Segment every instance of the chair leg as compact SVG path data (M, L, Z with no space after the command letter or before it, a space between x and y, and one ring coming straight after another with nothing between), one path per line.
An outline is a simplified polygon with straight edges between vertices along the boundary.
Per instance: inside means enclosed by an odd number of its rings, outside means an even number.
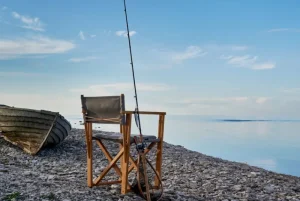
M88 187L92 187L93 186L92 169L92 123L85 123L86 138L87 144L87 183Z
M164 115L160 115L159 118L158 136L158 137L160 140L157 144L156 162L156 170L161 180L161 175L162 157L163 143L164 125ZM156 176L155 178L155 186L158 188L160 183L158 178Z
M129 158L127 157L128 155L128 153L126 157L125 151L126 152L129 150L124 147L124 154L121 160L121 169L122 173L121 184L121 194L125 194L131 189L128 182L128 170Z
M123 170L124 163L123 162L123 155L120 159L120 162L121 170ZM121 123L120 126L120 133L124 135L124 127ZM119 149L120 151L123 147L121 143L119 145ZM122 177L120 177L120 180L122 180Z
M122 165L121 169L122 173L121 194L126 194L129 186L127 186L128 180L128 167L129 163L130 147L130 142L131 124L131 116L132 115L128 114L126 116L126 125L127 126L123 127L123 144L124 152L121 164Z

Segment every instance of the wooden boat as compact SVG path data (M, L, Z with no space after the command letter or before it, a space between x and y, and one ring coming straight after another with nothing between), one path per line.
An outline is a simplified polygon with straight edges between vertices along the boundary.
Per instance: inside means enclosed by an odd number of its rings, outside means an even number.
M0 105L0 132L6 141L10 142L15 145L19 147L29 154L34 155L38 153L43 147L51 146L55 146L61 142L69 135L71 128L71 124L61 115L57 112L53 112L44 110L37 110L21 108L17 108L4 105Z

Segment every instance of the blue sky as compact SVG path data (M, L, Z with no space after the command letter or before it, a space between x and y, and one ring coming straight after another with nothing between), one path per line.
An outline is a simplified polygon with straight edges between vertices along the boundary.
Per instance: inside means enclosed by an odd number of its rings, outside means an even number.
M162 110L172 114L215 115L235 117L268 118L300 118L300 84L299 75L300 49L300 2L295 0L283 1L210 1L189 1L185 3L181 1L159 0L146 1L127 0L127 6L131 36L138 94L141 110ZM28 3L15 0L0 0L0 85L1 103L9 105L58 111L66 115L81 115L80 94L93 96L125 94L128 109L134 109L133 86L127 38L123 36L126 26L122 0L108 1L91 1L87 3L79 0L53 1L49 3L33 0Z

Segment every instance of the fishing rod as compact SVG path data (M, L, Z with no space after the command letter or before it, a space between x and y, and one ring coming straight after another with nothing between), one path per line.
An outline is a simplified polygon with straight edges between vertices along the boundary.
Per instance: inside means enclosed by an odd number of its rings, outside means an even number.
M131 44L130 37L130 33L129 29L127 13L126 6L126 1L124 0L124 10L126 19L126 23L128 40L130 56L131 63L130 61L132 71L134 87L135 95L136 106L134 116L135 114L135 119L137 126L139 130L139 141L138 143L136 137L134 137L134 141L136 145L136 149L138 153L137 166L138 166L137 171L137 184L138 190L140 193L140 195L148 201L154 200L156 199L152 199L150 193L150 189L148 181L147 168L146 164L148 163L150 167L154 172L160 183L161 189L161 193L155 198L158 200L162 199L163 189L162 183L160 177L150 162L145 156L145 150L146 144L143 138L140 120L138 101L136 86L135 78L133 61ZM146 196L145 196L143 191L143 187L145 187L146 192ZM143 186L142 188L142 184L143 182Z
M143 151L145 147L143 140L141 124L140 119L139 111L138 100L136 86L134 70L133 60L132 53L131 42L130 38L130 34L128 22L128 19L126 5L126 1L124 0L124 9L126 20L127 34L129 47L130 55L131 63L130 61L132 71L134 86L135 96L136 106L135 111L137 115L137 119L135 115L135 121L137 121L136 123L139 130L140 137L140 141L137 145L137 149Z

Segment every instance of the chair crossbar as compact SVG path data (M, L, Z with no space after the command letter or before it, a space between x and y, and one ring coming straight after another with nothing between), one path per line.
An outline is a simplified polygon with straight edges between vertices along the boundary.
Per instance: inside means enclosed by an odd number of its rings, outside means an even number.
M124 152L124 146L115 157L103 171L99 177L94 180L95 185L97 185L104 177L112 167L113 167L123 154Z
M100 182L97 184L93 184L97 186L107 185L116 184L120 184L121 182L121 180L118 180L114 181L108 181Z
M98 118L86 116L87 120L87 121L92 120L97 121L101 121L112 122L119 123L120 122L120 118Z
M114 160L113 159L112 157L104 145L101 140L96 140L96 142L100 148L103 152L106 157L110 163ZM119 181L118 179L119 183L121 183L122 174L120 169L117 164L114 164L112 167L120 177ZM130 186L129 182L127 185L130 187ZM103 178L105 176L104 174ZM101 178L100 182L102 180ZM119 159L116 161L117 162Z
M112 157L104 145L100 140L96 140L96 142L101 149L105 155L109 162L112 162L113 158ZM121 171L115 163L113 166L113 167L119 176L121 177L122 175Z

